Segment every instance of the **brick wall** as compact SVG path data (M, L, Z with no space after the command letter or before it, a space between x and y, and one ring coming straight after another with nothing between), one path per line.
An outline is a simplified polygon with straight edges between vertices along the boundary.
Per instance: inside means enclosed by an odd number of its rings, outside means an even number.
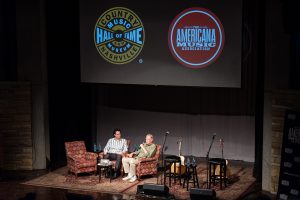
M11 83L13 82L8 83L0 83L0 168L7 170L32 170L32 148L31 107L31 87L29 83Z
M280 167L281 157L281 149L283 133L284 123L285 111L288 109L295 109L300 108L300 93L292 91L273 91L271 97L271 107L272 105L271 112L272 129L271 148L271 185L270 192L277 193L278 184L279 178Z

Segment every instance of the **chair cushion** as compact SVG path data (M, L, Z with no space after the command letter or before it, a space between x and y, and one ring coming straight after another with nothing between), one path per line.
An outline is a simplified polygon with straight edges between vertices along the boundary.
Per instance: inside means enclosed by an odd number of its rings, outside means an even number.
M83 159L79 159L81 160L76 160L76 167L81 168L87 167L91 167L96 166L96 161Z

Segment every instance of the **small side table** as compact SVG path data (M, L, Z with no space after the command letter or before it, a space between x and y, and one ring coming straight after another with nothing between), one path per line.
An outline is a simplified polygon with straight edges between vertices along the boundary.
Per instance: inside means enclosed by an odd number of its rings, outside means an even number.
M110 182L111 184L112 176L112 164L104 164L98 163L97 166L97 168L99 172L99 184L101 181L101 174L102 170L104 172L104 176L105 176L105 172L109 174Z
M193 183L193 187L195 188L197 184L197 188L199 188L199 183L197 173L197 165L185 165L186 167L185 175L184 177L183 188L185 188L185 182L187 187L187 192L189 189L189 183Z

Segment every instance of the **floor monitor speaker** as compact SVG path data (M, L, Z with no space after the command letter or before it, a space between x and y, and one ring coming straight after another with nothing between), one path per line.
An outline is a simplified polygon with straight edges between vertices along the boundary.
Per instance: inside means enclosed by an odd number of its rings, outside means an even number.
M143 191L145 195L160 196L168 196L169 194L169 188L165 185L149 184L144 184L143 187Z
M214 190L210 189L203 189L195 188L191 188L190 191L190 196L191 200L199 200L197 199L206 200L215 200L216 198L216 192Z

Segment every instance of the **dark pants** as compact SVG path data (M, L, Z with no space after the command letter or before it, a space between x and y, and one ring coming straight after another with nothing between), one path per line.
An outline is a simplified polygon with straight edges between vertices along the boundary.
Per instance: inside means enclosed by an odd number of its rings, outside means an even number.
M107 153L104 157L105 159L114 160L116 161L115 167L115 171L116 173L120 173L121 166L122 162L122 155L113 153Z

